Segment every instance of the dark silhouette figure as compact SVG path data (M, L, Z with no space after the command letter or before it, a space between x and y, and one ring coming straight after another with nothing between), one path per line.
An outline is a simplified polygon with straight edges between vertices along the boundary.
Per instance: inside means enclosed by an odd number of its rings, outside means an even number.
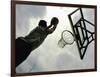
M24 37L20 37L16 39L16 67L20 64L28 57L32 50L33 50L40 46L43 42L47 36L49 34L53 33L55 30L59 21L56 17L53 17L51 20L51 24L48 26L47 27L47 22L44 20L40 20L39 25L38 23L39 26L32 30L28 35Z

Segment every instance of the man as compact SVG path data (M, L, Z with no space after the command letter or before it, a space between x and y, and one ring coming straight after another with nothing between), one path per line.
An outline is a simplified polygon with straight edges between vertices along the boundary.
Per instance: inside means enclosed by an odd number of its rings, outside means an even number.
M17 39L16 40L16 66L17 66L25 60L31 52L33 50L40 46L43 42L47 36L49 34L53 33L55 30L59 21L58 18L54 17L51 19L51 23L50 26L47 27L47 22L43 20L40 20L39 25L38 23L39 26L32 30L28 35L24 37L20 37Z

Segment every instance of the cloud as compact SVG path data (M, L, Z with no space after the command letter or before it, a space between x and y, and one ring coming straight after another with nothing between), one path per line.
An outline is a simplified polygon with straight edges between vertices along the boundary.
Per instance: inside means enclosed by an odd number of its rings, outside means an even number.
M83 61L82 59L81 61L78 50L77 49L76 43L75 43L72 45L67 45L63 48L59 48L57 44L59 39L61 39L61 32L66 29L69 30L71 29L70 24L68 21L67 15L76 9L70 8L63 9L65 10L65 12L62 10L58 8L50 7L49 8L47 12L46 19L49 20L49 18L52 19L49 17L57 16L59 19L59 23L54 33L48 36L45 40L42 45L41 45L36 49L32 51L32 52L27 59L28 60L26 60L20 65L16 68L16 71L20 73L31 72L38 72L49 71L64 70L64 69L68 70L75 69L73 70L78 69L84 69L94 67L94 59L93 61L94 55L93 57L94 53L94 47L93 49L94 44L92 42L90 47L88 47L86 54ZM29 27L27 22L26 21L30 18L28 17L32 17L36 19L40 18L44 16L45 16L46 12L46 7L40 7L42 9L38 10L39 6L37 7L33 6L27 7L23 5L17 10L19 10L18 12L19 16L18 20L17 25L19 32L18 31L19 35L17 36L22 35L22 31L23 32L25 33L23 28L28 29ZM36 9L36 10L31 9L33 8ZM18 5L17 9L19 7ZM19 22L19 26L18 24Z
M45 6L41 6L29 5L23 5L17 4L16 7L16 37L23 36L25 36L29 31L30 26L29 25L29 19L32 18L36 19L41 18L46 15L46 7Z

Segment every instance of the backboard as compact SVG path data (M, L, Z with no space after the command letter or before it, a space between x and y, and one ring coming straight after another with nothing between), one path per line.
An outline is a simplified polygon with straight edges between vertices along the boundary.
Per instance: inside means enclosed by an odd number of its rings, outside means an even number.
M94 36L94 27L95 25L89 21L84 18L84 15L81 8L79 8L77 9L68 15L69 20L74 34L75 36L75 38L79 52L81 60L82 59L83 59L86 52L89 44L95 39ZM91 28L92 26L92 30Z

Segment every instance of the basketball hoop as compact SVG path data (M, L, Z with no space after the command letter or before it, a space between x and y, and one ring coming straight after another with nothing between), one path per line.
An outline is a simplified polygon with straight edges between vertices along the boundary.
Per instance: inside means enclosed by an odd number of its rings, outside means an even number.
M75 41L74 36L75 35L71 34L73 33L67 30L64 30L61 35L61 39L58 41L58 45L59 47L64 48L65 45L72 45L74 42Z

